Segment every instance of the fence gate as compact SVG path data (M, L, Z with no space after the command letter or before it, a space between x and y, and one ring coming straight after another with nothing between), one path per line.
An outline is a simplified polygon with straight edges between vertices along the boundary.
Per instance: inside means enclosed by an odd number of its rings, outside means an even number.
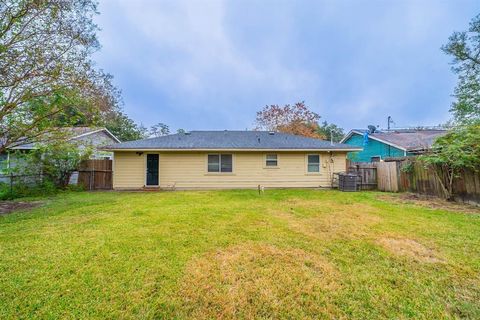
M398 181L397 162L378 162L377 165L378 190L382 191L395 192L399 192Z
M347 162L347 172L350 173L356 174L358 178L357 183L360 190L373 190L377 188L377 172L376 163L361 163Z
M78 185L81 186L87 190L109 190L113 188L112 181L112 160L105 159L107 160L88 160L82 161L79 167L78 181Z

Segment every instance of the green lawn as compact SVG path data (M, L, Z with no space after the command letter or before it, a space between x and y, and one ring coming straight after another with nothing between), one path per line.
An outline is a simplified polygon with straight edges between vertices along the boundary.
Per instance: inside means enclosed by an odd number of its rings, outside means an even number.
M44 205L33 210L0 216L0 318L143 318L341 318L371 319L376 318L480 318L480 214L446 211L386 200L377 193L342 193L334 191L300 190L269 190L262 197L252 190L232 191L121 193L68 193L46 200Z

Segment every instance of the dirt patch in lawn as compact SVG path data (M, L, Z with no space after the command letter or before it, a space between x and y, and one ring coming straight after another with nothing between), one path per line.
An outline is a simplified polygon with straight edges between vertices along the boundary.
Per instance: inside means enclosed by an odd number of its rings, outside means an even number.
M395 255L404 256L409 257L421 262L434 263L439 263L444 261L438 256L434 250L427 247L415 240L406 238L381 238L376 242Z
M296 202L296 206L288 207L289 211L270 210L271 214L287 222L290 229L310 237L317 238L359 238L368 236L370 231L370 227L378 223L382 220L379 216L374 214L379 210L371 206L359 203L355 205L345 205L339 204L331 205L324 203L319 203L313 206L310 204L304 205ZM304 215L306 210L309 215Z
M38 201L32 202L11 201L0 201L0 215L3 215L11 213L15 211L21 210L25 210L34 208L39 206L43 203Z
M441 199L440 198L424 196L416 194L410 193L400 193L402 194L390 195L379 195L377 199L395 203L406 204L412 204L417 205L428 208L435 209L444 210L453 212L457 212L475 214L480 214L480 207L475 206L456 202L452 202Z
M191 261L187 267L179 294L188 317L193 318L213 319L222 318L277 318L314 317L320 314L332 314L336 308L329 303L332 290L336 288L336 270L320 256L314 255L299 249L283 249L269 245L246 244L207 254Z

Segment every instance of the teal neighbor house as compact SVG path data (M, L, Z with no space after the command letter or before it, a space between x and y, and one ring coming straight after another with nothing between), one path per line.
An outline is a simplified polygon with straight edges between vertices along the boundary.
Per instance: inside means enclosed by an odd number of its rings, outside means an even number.
M348 153L348 159L355 162L371 162L380 161L392 157L414 156L425 152L430 149L435 139L445 134L447 130L437 129L426 129L377 131L371 132L370 130L354 129L349 132L341 141L342 143L363 148L363 151Z

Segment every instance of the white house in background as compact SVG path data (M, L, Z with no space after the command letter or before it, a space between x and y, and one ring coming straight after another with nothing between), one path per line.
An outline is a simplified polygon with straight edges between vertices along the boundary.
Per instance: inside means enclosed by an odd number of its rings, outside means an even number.
M71 141L73 143L78 143L80 147L91 147L93 150L92 159L113 159L113 152L111 152L100 150L101 147L121 142L121 141L106 128L90 127L68 127L64 129L67 131L67 141ZM10 152L0 154L0 170L6 169L11 165ZM10 148L9 151L15 151L19 150L27 152L36 148L36 143L29 143Z

